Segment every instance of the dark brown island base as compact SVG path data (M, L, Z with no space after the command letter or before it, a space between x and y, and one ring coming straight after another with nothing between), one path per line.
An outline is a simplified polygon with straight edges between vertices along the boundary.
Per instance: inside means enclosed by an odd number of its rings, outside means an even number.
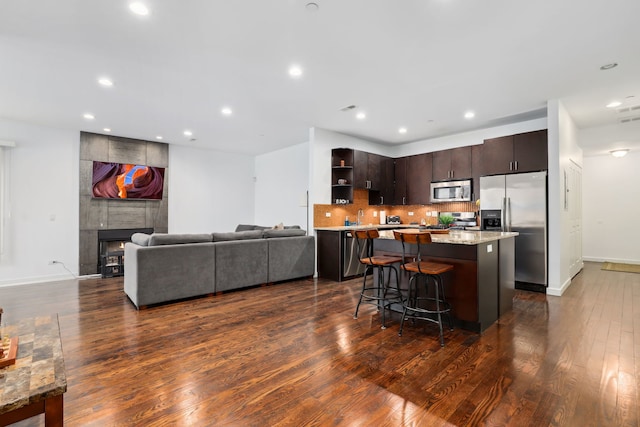
M452 230L447 234L432 234L432 243L421 248L423 260L450 264L454 266L454 270L443 275L446 297L451 304L454 324L458 327L475 332L482 332L490 326L503 314L511 310L515 287L515 238L519 233ZM377 255L402 255L402 243L394 239L393 231L384 227L380 227L381 238L374 240L374 249ZM318 266L319 276L323 278L323 264L322 255L323 237L334 241L339 240L342 233L347 233L357 227L327 227L317 229L318 239ZM408 286L409 274L400 272L400 288L405 290ZM409 252L417 253L414 245ZM393 276L390 283L395 284ZM372 228L361 226L357 228ZM336 280L335 276L330 278Z

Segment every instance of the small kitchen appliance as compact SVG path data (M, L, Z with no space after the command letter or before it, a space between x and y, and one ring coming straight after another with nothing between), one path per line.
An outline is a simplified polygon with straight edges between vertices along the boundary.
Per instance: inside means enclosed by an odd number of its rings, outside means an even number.
M387 216L386 219L387 224L390 224L397 225L401 224L400 216L394 215L389 215L391 216Z

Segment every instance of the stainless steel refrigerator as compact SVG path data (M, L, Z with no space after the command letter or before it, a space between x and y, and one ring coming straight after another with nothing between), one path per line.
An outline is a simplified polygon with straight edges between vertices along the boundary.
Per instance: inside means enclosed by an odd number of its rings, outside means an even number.
M544 291L548 284L547 265L547 172L542 172L480 177L481 230L491 230L514 231L520 233L515 239L515 279L517 288Z

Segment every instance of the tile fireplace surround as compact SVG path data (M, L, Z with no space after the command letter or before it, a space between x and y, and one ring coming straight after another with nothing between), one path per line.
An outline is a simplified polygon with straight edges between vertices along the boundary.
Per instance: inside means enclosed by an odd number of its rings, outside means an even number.
M162 200L109 200L92 198L92 173L93 161L139 164L168 168L168 144L120 137L81 132L80 141L79 223L80 227L79 256L80 263L79 267L81 275L99 274L100 262L98 236L103 231L135 229L149 229L165 234L168 229L168 181L169 171L166 170L163 196Z

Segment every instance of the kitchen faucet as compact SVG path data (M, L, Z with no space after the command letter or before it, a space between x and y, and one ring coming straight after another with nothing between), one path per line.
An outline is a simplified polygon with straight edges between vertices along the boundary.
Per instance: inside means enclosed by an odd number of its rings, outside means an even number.
M357 213L357 222L356 220L357 225L361 225L362 224L362 220L364 216L364 214L363 209L359 209Z

